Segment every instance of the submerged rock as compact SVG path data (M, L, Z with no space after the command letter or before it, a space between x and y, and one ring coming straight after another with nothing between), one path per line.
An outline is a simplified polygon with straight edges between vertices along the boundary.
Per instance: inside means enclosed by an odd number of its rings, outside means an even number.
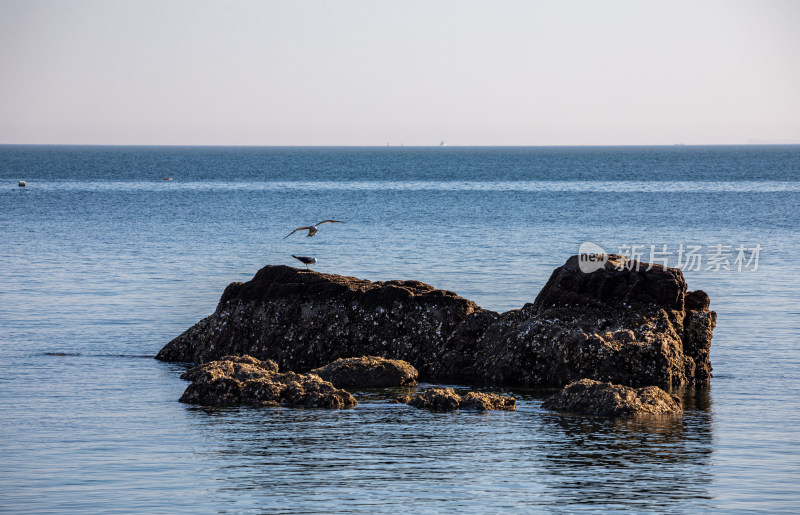
M311 373L317 374L323 379L329 381L337 387L379 387L402 386L412 386L417 385L418 371L407 362L400 360L395 360L372 356L341 358L320 368L313 369Z
M374 282L282 266L265 266L248 283L233 283L225 289L215 312L167 344L156 356L160 360L202 363L229 354L245 354L274 361L283 369L308 371L348 356L376 356L407 361L426 379L526 385L562 385L584 378L636 386L652 385L677 386L708 383L711 376L709 353L716 314L709 310L708 296L702 291L688 292L681 270L609 256L601 269L584 274L575 255L555 271L534 302L499 315L453 293L415 281Z
M281 405L311 407L338 408L356 406L357 402L350 393L336 388L330 383L313 374L298 374L293 372L279 373L277 365L272 361L261 361L250 356L225 356L221 359L193 367L183 374L182 378L192 381L180 399L180 402L210 406L277 406Z
M207 363L201 366L196 366L188 370L181 375L181 379L192 381L198 381L209 382L222 377L231 377L238 380L243 381L256 377L261 377L266 374L278 372L278 366L273 360L259 360L250 356L237 356L227 355L222 357L218 360Z
M451 388L433 388L427 390L421 394L413 396L402 396L396 399L396 401L410 405L417 408L426 409L437 412L443 412L452 411L460 407L461 397Z
M485 411L486 410L503 410L516 411L516 398L503 396L495 394L479 392L469 392L461 398L460 409Z
M446 412L458 409L487 411L485 410L503 410L516 411L516 399L512 397L505 397L495 394L476 392L469 392L463 396L458 395L452 388L431 388L418 395L412 396L399 396L395 398L396 402L407 404L417 408L430 410L436 412Z
M616 417L645 414L652 415L682 413L682 408L680 399L655 386L644 387L636 389L625 386L585 379L581 379L566 386L560 392L546 400L542 405L545 409L562 412L586 413L595 415Z

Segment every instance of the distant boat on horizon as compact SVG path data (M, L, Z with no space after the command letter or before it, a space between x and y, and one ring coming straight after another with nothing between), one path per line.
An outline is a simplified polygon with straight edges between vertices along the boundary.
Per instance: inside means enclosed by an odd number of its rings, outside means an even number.
M441 141L439 146L446 146L446 142L443 140Z

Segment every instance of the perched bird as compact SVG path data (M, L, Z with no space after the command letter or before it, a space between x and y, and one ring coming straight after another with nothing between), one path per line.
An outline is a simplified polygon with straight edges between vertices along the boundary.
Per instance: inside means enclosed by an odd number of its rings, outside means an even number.
M314 236L318 230L318 226L327 223L345 223L337 220L332 220L328 219L330 220L325 220L311 226L307 226L299 227L290 233L286 237L285 235L284 240L293 234L298 231L304 230L308 230L307 236L310 237Z
M308 270L308 265L312 265L316 263L317 259L313 257L302 256L298 256L292 255L292 257L293 257L301 262L306 265L306 266Z

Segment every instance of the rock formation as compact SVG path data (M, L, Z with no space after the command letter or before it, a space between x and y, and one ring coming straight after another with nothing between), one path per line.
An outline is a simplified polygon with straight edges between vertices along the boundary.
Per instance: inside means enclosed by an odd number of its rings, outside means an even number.
M327 365L310 371L337 387L382 387L413 386L417 385L418 371L407 362L400 360L395 360L372 356L353 358L341 358Z
M485 411L490 410L499 410L516 411L516 399L512 397L506 397L495 394L476 392L469 392L463 396L457 395L452 388L431 388L418 395L412 396L399 396L395 398L396 402L410 405L417 408L438 412L447 412L457 409Z
M218 360L199 365L188 370L180 377L192 381L181 397L180 402L210 406L277 406L281 405L292 406L338 408L349 407L357 405L355 398L346 391L337 389L330 383L313 374L298 374L293 372L279 373L277 365L271 360L262 361L250 356L225 356Z
M617 417L634 415L677 414L682 412L681 402L679 398L671 395L656 386L643 387L638 389L586 379L582 379L566 386L560 392L546 400L542 405L545 409L562 412L579 413L586 413L595 415Z
M426 380L448 380L525 385L564 385L584 377L633 386L661 385L666 387L708 383L711 376L709 352L716 314L709 310L709 298L703 291L688 292L681 270L610 256L602 268L590 273L581 272L577 255L555 270L533 303L502 314L484 309L450 291L439 290L418 281L375 282L281 266L265 266L247 283L232 283L225 289L215 312L167 344L156 357L161 360L202 363L229 354L245 354L276 361L282 370L308 371L347 356L378 356L410 362Z

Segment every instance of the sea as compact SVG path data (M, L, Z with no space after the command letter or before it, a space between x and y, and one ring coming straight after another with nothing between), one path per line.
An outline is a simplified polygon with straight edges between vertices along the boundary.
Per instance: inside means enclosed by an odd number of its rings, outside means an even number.
M458 147L225 147L1 146L0 151L0 512L17 513L704 513L798 513L800 502L800 146ZM212 311L228 283L248 280L264 265L304 266L291 255L317 257L313 270L374 280L415 279L452 291L500 313L533 301L553 270L590 243L604 250L683 269L690 290L706 290L719 317L710 354L714 372L710 387L684 391L685 413L672 418L614 419L549 413L540 406L553 391L499 386L449 385L461 391L476 389L516 396L518 411L432 413L392 402L393 389L352 390L360 404L355 409L243 408L217 409L178 403L187 383L179 378L185 366L152 359L161 347ZM344 224L324 224L312 239L293 229L327 219L342 220Z

